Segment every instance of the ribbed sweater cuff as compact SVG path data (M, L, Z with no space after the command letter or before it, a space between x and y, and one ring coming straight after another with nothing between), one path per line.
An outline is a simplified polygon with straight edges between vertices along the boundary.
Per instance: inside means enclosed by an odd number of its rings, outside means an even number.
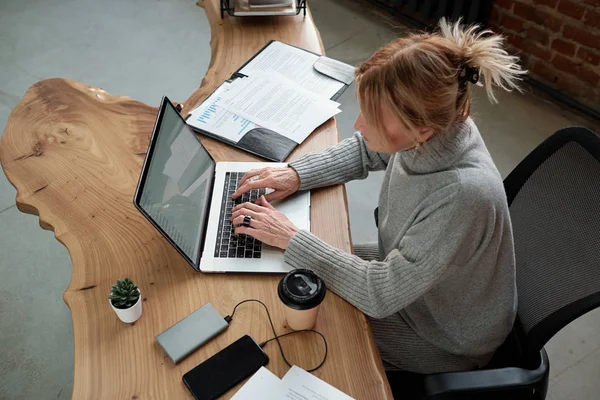
M300 179L300 185L299 190L308 190L318 186L320 180L318 175L312 173L312 164L315 162L311 159L313 155L307 155L294 162L288 164L288 166L293 168L297 172Z
M316 265L321 263L323 258L331 251L328 245L306 230L299 230L293 237L284 253L285 262L296 268L308 268L315 269Z
M284 254L285 260L288 264L296 268L306 268L311 270L321 277L329 288L346 299L364 312L369 312L370 305L368 289L365 285L365 268L359 264L367 263L352 255L331 247L320 239L309 232L301 229L290 242Z
M440 274L444 268L442 264L437 263L432 253L425 255L415 248L405 248L402 254L409 259L418 260L414 262L414 266L403 273L397 270L393 279L390 275L393 269L403 269L401 265L408 262L399 254L394 260L396 264L395 268L388 262L375 262L369 266L369 262L362 260L355 256L331 247L308 231L300 230L291 240L284 254L285 262L295 268L306 268L312 270L324 280L329 289L340 295L367 315L377 318L383 318L401 309L423 293L426 289Z
M314 188L328 186L347 182L363 175L365 170L360 151L357 151L357 143L355 138L351 138L345 140L336 146L323 153L308 154L296 161L288 165L296 170L300 178L300 190L308 190Z

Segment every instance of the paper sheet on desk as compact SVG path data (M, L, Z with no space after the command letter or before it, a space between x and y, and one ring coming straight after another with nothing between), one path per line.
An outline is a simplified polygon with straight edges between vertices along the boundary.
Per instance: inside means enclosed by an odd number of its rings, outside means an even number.
M248 132L260 126L244 118L221 107L219 103L221 100L221 95L229 90L230 84L226 82L222 85L199 107L192 111L191 115L187 122L196 128L201 129L236 143Z
M239 71L240 73L248 76L252 76L270 69L274 69L282 75L310 91L323 97L329 99L341 89L345 86L343 83L317 72L313 67L314 63L319 59L319 56L298 48L276 41L272 43Z
M286 374L281 381L287 389L287 391L285 399L296 400L354 400L354 399L308 372L294 365Z
M261 367L240 389L230 400L253 400L257 399L266 400L282 400L285 392L285 387L281 380L274 374L264 367Z
M263 367L249 379L245 385L232 397L232 400L254 400L258 399L265 400L355 400L334 387L296 366L293 366L281 380L267 369Z
M338 103L325 99L313 94L274 72L259 74L234 81L227 92L222 93L219 104L222 108L287 137L299 144L316 128L332 117L340 112Z

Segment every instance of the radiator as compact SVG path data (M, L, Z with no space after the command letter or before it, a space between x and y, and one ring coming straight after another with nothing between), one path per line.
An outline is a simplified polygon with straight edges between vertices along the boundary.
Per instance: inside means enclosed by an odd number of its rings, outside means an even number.
M384 9L394 15L404 19L408 22L419 27L424 27L436 24L441 17L445 17L453 21L455 21L462 17L464 23L470 24L475 23L483 25L487 25L490 15L492 7L492 0L367 0L370 2Z

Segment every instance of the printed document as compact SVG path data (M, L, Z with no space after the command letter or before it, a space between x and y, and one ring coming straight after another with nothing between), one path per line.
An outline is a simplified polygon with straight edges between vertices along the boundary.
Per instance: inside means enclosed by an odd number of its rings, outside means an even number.
M221 98L218 105L228 111L259 125L283 135L300 144L319 126L332 117L340 112L338 103L320 97L311 93L276 73L263 73L236 80L231 84L227 92L222 93Z
M265 400L355 400L347 395L313 375L294 365L281 380L267 369L263 367L254 375L250 378L247 382L232 398L232 400L254 400L258 399Z
M197 128L226 139L236 143L247 133L253 129L258 128L260 126L234 113L228 111L220 106L221 95L229 90L231 83L225 82L199 107L193 110L190 117L188 118L187 123Z
M242 75L251 76L269 69L274 69L282 75L299 85L320 96L329 99L346 85L343 83L317 72L313 67L314 63L319 59L318 55L306 51L281 42L276 41L272 43L239 71Z

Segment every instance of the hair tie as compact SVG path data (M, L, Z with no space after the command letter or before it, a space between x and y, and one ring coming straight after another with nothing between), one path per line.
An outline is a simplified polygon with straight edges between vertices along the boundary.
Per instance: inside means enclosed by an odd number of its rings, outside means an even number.
M480 71L479 67L475 66L474 67L470 67L464 64L459 73L459 80L464 83L469 82L470 82L474 84L478 83L480 76Z

